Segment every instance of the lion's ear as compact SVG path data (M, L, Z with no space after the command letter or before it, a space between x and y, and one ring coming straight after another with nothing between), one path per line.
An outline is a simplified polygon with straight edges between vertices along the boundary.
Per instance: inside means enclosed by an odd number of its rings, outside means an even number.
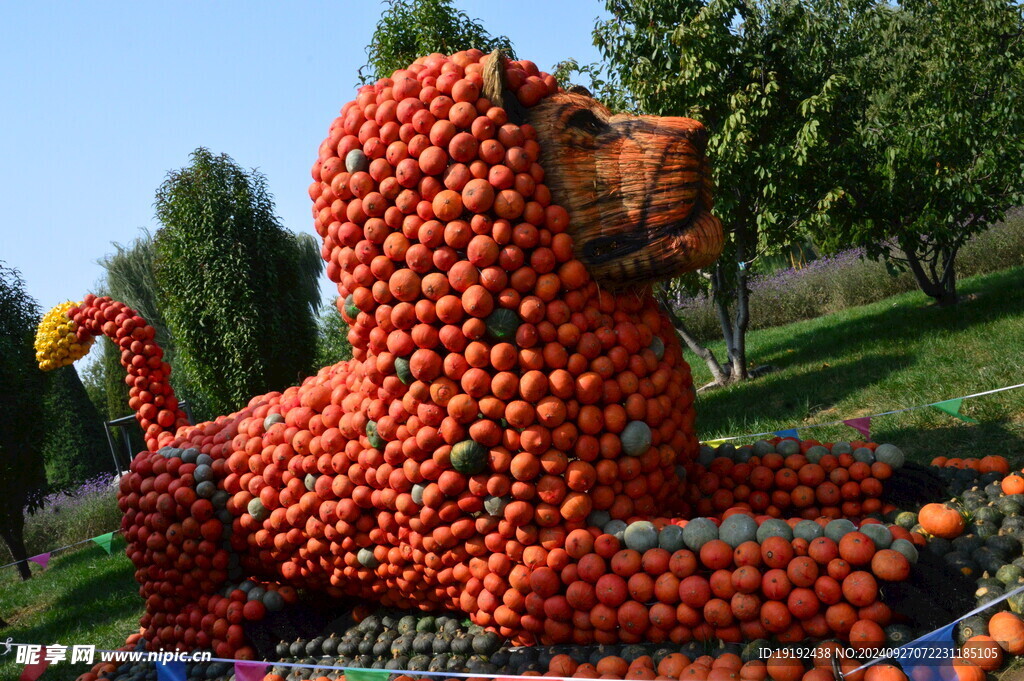
M494 50L488 57L483 69L483 95L494 105L505 109L510 122L517 124L525 123L525 110L519 102L517 97L505 87L505 56L500 48Z

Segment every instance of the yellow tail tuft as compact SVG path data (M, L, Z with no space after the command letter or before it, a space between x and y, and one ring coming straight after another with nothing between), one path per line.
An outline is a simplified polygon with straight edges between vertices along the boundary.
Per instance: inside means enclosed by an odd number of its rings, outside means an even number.
M91 347L94 339L90 334L79 334L79 325L68 316L68 311L76 307L80 307L83 303L68 301L53 308L41 320L36 333L35 342L36 358L41 370L48 371L69 365L86 355Z

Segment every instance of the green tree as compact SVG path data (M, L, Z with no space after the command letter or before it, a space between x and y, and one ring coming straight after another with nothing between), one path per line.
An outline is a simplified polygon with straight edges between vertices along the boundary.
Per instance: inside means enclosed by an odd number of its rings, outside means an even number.
M0 505L0 535L16 561L23 561L27 558L23 535L25 506L33 504L46 485L45 471L41 450L40 425L43 421L43 395L47 377L36 365L33 343L34 333L40 317L38 305L27 293L20 272L0 261ZM26 562L19 562L17 568L23 580L32 575Z
M158 305L164 316L168 332L176 340L177 364L186 383L202 397L208 415L238 409L253 395L293 384L311 372L316 355L319 278L322 266L318 247L310 235L296 235L281 227L262 173L244 170L226 155L216 156L202 147L192 153L189 167L170 172L156 194L156 213L162 227L157 231L155 273L159 291Z
M349 326L342 318L336 306L338 301L336 299L334 304L324 309L318 320L318 342L317 365L321 367L335 364L340 361L351 359L352 355L352 349L348 338Z
M372 82L407 66L419 57L436 52L448 55L458 51L475 48L488 53L499 48L514 59L511 42L504 36L492 36L479 21L471 18L463 11L456 8L451 0L389 0L366 49L368 63L359 69L360 79L362 83Z
M74 366L66 366L46 374L46 388L43 399L43 420L41 452L45 465L47 481L52 488L61 489L70 487L102 472L114 472L100 413L90 399Z
M1010 0L904 0L897 4L876 3L864 24L862 56L849 64L850 91L842 117L848 119L849 134L842 145L844 157L834 169L845 192L826 222L819 223L819 237L834 248L864 245L871 257L883 258L896 269L910 269L923 292L943 306L957 302L955 260L960 248L977 233L1002 220L1006 210L1024 201L1024 34L1021 3Z
M203 413L210 413L199 394L187 384L184 371L179 369L174 338L168 333L167 324L160 306L160 294L155 272L155 262L157 255L155 240L148 230L143 229L141 235L128 245L114 244L115 252L99 260L106 273L101 289L107 295L132 307L156 330L156 342L164 349L164 358L172 367L171 383L179 400L187 401L190 409ZM120 351L105 337L101 357L105 384L108 388L108 405L105 411L107 421L132 413L127 404L129 395L128 386L123 382L124 370L120 363ZM141 442L141 431L135 426L131 426L136 442Z
M829 141L838 134L830 115L844 95L844 78L833 67L851 46L847 38L859 3L827 0L608 0L605 6L613 17L597 23L594 34L607 74L605 89L620 90L626 107L646 114L688 116L705 123L710 133L708 148L717 186L715 210L729 232L725 252L713 268L669 288L708 288L714 300L728 355L726 367L677 320L677 326L688 346L706 361L718 384L747 378L746 337L749 320L748 278L759 257L785 248L796 235L796 227L817 218L820 206L830 204L834 188L827 173Z

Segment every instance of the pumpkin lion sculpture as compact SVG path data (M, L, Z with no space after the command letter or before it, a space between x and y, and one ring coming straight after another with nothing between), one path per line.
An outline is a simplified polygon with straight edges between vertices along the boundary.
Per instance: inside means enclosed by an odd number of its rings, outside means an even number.
M45 369L74 361L99 333L118 343L147 446L120 481L123 529L146 607L140 630L150 648L212 648L221 657L252 658L242 625L297 598L296 589L408 608L459 610L517 643L586 643L717 636L731 641L801 628L785 607L757 610L762 597L747 595L753 617L738 622L725 601L690 591L708 586L688 579L695 541L703 563L732 562L732 546L700 535L715 524L685 523L691 509L684 473L697 456L691 377L674 330L650 293L651 282L711 264L722 250L722 226L714 216L703 126L690 119L613 114L585 93L564 91L532 63L467 50L448 57L433 54L367 87L342 108L320 147L309 192L328 276L339 285L338 310L349 324L354 359L324 368L298 386L256 397L239 412L192 426L178 407L152 328L126 305L90 295L49 315L39 336L40 363ZM858 591L837 596L835 617L807 611L806 633L849 635L868 607L881 607L870 568L862 567ZM636 590L619 575L642 556L646 580ZM731 523L739 537L758 529L752 516ZM247 593L236 587L247 578L262 584Z

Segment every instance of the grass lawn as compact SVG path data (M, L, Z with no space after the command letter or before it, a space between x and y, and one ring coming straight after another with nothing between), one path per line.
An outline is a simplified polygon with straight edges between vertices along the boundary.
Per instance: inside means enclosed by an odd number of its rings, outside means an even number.
M747 383L703 393L696 400L698 436L705 440L840 420L938 401L1024 382L1024 266L961 281L960 294L973 297L952 309L936 309L922 293L908 293L813 320L748 333L748 358L754 365L773 365L779 370ZM872 439L896 443L915 459L926 461L935 456L981 456L1000 453L1024 464L1024 388L966 401L961 412L980 423L968 424L930 408L877 418L872 422ZM850 440L860 436L852 428L841 426L801 431L802 437L826 440ZM688 353L697 386L712 380L704 363ZM725 355L722 343L712 345L719 358Z
M92 644L104 649L115 649L123 644L127 635L137 630L143 606L134 577L134 567L124 553L125 541L119 536L115 536L110 557L98 546L91 544L68 554L55 556L44 571L33 563L33 578L22 583L13 568L7 568L0 575L0 616L10 625L0 631L0 640L11 638L15 642L39 644ZM52 664L42 677L47 681L72 680L89 669L89 665L64 663ZM17 679L20 673L20 666L14 664L14 649L10 654L0 657L0 679Z

